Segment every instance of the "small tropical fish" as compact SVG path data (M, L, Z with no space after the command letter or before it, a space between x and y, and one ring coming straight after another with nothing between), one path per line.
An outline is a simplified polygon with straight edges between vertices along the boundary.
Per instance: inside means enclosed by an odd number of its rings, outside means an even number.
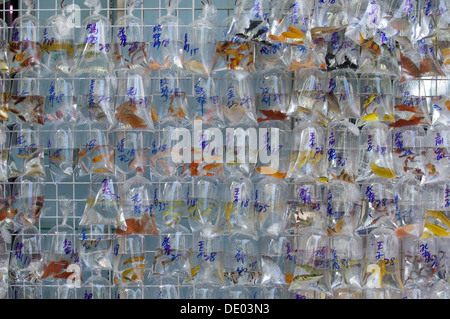
M395 231L395 235L396 233L397 238L400 238L408 235L415 229L417 225L415 224L410 224L397 228Z
M415 106L415 107L404 104L397 104L399 105L395 105L394 108L400 111L402 111L414 113L423 114L423 112L418 112L419 106Z
M147 126L144 120L135 114L137 110L137 108L136 103L129 101L127 101L119 106L116 110L115 118L119 121L126 125L130 125L133 128L138 128L145 129L148 127Z
M292 274L284 274L285 276L285 282L289 285L291 284L294 277L294 275Z
M391 169L377 166L373 161L369 163L371 164L370 165L371 169L374 174L380 177L387 178L394 178L396 177L394 171Z
M52 261L48 264L43 266L43 273L40 279L44 279L49 277L54 278L58 278L67 279L68 277L71 273L64 272L65 268L66 270L70 263L69 259L68 261L64 259L60 258L56 261Z
M374 100L379 96L377 95L379 94L376 93L372 94L366 98L363 104L363 108L366 110L368 106L374 102Z
M409 20L408 20L404 18L395 18L390 21L390 25L396 30L401 31L403 31L409 28L410 24Z
M320 178L315 178L314 180L319 182L322 183L329 183L329 179L326 177L318 177Z
M439 174L439 172L437 172L435 165L431 163L430 163L426 165L426 169L428 170L428 174L431 175Z
M381 53L381 50L379 45L373 40L373 38L368 39L364 39L360 31L359 33L359 45L378 55L382 54Z
M354 183L352 176L350 174L343 170L339 176L337 176L334 174L330 172L328 173L332 176L333 180L346 181L344 182Z
M394 127L396 128L401 127L418 125L424 118L425 117L420 117L412 116L409 120L401 119L400 119L393 123L389 124L390 127Z
M152 121L155 123L159 121L159 118L156 112L155 107L152 106L151 109L151 113Z
M123 263L122 261L122 265L125 265L129 263L143 262L145 259L145 257L143 256L134 256L136 257L131 257L126 260Z
M182 119L186 117L186 113L185 112L181 107L177 107L177 111L176 113L171 104L169 107L169 114L174 117L176 117Z
M340 114L341 108L340 110L339 101L335 94L331 91L330 91L325 94L326 100L328 103L328 104L332 110L335 114Z
M267 118L259 118L257 119L258 123L259 123L270 120L283 120L287 119L287 115L280 111L276 110L259 110L259 112L263 114Z
M439 66L438 62L436 60L429 56L424 56L426 57L422 57L419 63L419 67L421 74L426 74L430 73L434 75L438 75L445 76L445 74Z
M230 228L231 230L232 226L230 219L232 213L234 209L234 203L232 202L227 202L225 205L225 217L227 221Z
M360 118L361 121L365 121L369 122L374 121L378 121L378 114L376 113L371 113L369 114L364 116Z
M282 173L277 170L270 167L264 166L266 167L257 167L256 170L260 173L264 175L265 175L281 179L283 179L286 177L287 173Z
M311 28L311 35L314 37L320 37L325 35L334 33L346 28L348 26L346 25L338 27L315 27Z
M191 269L191 277L193 278L197 273L200 269L200 265L198 264L196 267L192 268Z
M316 68L316 65L312 59L313 58L308 58L307 62L303 64L299 61L295 59L292 59L292 64L291 62L290 69L291 71L296 70L304 69L309 68Z
M122 280L123 282L132 281L143 281L145 276L145 264L139 264L129 269L124 270L122 273Z
M429 233L430 231L432 235L435 235L439 237L449 237L450 233L450 231L445 229L444 228L434 224L426 222L424 228L423 236L422 237L426 238L431 237Z
M413 61L406 56L401 53L400 52L401 65L402 69L404 69L407 74L408 74L414 78L418 78L421 76L421 72L420 70Z
M446 215L441 211L435 210L427 210L429 209L425 210L425 214L430 216L440 221L450 228L450 221Z
M96 156L93 158L92 159L92 163L97 163L99 162L108 156L109 156L111 155L104 153L106 154L103 154Z
M395 120L395 116L392 114L387 114L385 115L384 115L382 120L385 121L390 122L394 122Z

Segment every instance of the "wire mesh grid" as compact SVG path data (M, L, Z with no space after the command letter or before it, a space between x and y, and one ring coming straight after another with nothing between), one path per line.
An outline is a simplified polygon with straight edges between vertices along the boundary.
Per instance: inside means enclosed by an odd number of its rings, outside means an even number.
M48 161L50 147L44 147L45 171L47 177L45 181L45 199L42 209L42 213L36 225L39 232L38 237L40 241L56 226L61 224L65 217L63 209L70 209L67 218L67 225L73 228L73 240L82 246L77 249L92 249L97 248L99 237L106 248L93 253L92 257L85 255L86 259L105 258L94 262L110 263L109 268L101 270L83 269L82 276L85 282L81 288L68 288L65 280L50 281L46 283L39 281L12 286L6 298L90 298L95 293L97 297L110 298L125 297L134 298L171 298L175 297L188 298L286 298L292 297L285 288L276 286L266 287L247 285L245 289L227 287L221 290L212 279L210 283L194 285L187 284L180 279L153 278L149 280L156 254L164 253L164 240L173 236L143 236L115 237L113 227L107 226L101 229L93 227L80 227L79 223L89 197L89 190L92 175L76 176L56 183L51 180ZM81 31L82 21L93 12L80 1L54 1L37 1L34 5L33 13L41 23L40 27L44 28L46 19L62 10L73 10L76 31ZM145 281L144 285L115 285L127 268L121 269L120 264L130 258L141 258L145 261L144 273ZM165 1L157 1L144 1L134 9L133 14L141 19L146 27L153 28L155 20L165 15ZM203 7L200 1L183 0L174 12L186 25L197 17ZM102 1L102 11L112 23L125 14L126 4L124 0L112 1ZM448 79L421 79L420 85L424 85L427 98L447 93ZM219 12L219 21L223 21L233 13L234 1L227 0L214 2ZM26 10L21 2L8 7L6 2L2 11L4 21L23 14ZM182 235L184 242L179 245L187 249L179 249L184 255L191 248L199 249L197 245L202 239L188 233ZM285 258L287 239L279 238L279 258ZM146 177L161 188L160 182L150 175L149 165L147 163ZM194 86L192 78L188 77L190 90L187 95L193 98ZM39 134L46 136L54 132L38 129ZM68 198L71 203L67 206L61 205L61 199ZM187 260L187 256L175 255L174 260ZM314 298L325 298L324 294L312 292ZM182 226L189 227L187 218L183 217ZM106 144L112 144L109 139L116 140L114 136L108 136ZM112 185L118 186L123 184L125 178ZM222 248L217 251L218 255L227 253ZM14 255L18 252L14 248L7 253ZM106 288L100 293L96 287ZM49 77L44 80L57 80ZM91 129L84 131L91 134ZM104 254L107 250L109 259ZM81 78L80 83L87 79ZM87 233L89 238L83 237ZM77 133L84 132L78 129Z

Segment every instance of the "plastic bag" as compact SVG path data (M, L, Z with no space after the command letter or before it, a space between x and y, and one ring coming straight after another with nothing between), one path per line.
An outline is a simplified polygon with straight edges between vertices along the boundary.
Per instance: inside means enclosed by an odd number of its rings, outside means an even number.
M425 90L425 86L421 80L415 80L413 81L409 81L397 84L394 84L397 89L396 95L394 99L394 115L397 124L404 123L408 124L407 120L410 120L413 115L416 120L410 125L419 124L431 125L431 119L429 114ZM402 119L402 121L398 120Z
M130 234L126 236L118 236L113 242L114 249L113 252L113 270L114 274L113 279L114 285L119 286L125 284L133 284L143 286L145 279L145 263L144 242L144 238L141 236L135 236Z
M98 225L81 226L79 229L78 242L80 261L83 270L97 271L104 270L113 270L113 238L110 232L110 226Z
M14 77L11 81L11 91L9 100L8 119L8 124L22 123L26 122L44 125L44 94L39 88L40 74L38 70L32 69L26 69L16 72Z
M432 126L445 125L450 125L450 111L446 105L450 105L450 92L443 92L442 95L435 95L430 97L430 105L432 109L431 113L432 121Z
M259 74L257 80L258 86L256 89L256 98L257 120L259 124L265 121L279 120L284 121L289 121L287 114L290 100L289 91L290 93L291 83L286 73L280 70L274 69L266 71Z
M58 203L59 207L58 211L62 214L62 222L49 230L42 238L43 248L42 248L44 259L43 273L40 279L46 284L50 285L57 282L58 279L62 279L73 284L73 288L80 283L81 278L74 279L80 275L81 269L79 263L79 256L78 241L73 227L67 224L67 220L71 211L72 202L65 198L61 198Z
M424 146L426 153L426 157L424 161L425 169L425 177L423 181L425 183L431 183L441 181L447 179L448 175L449 163L446 157L449 152L448 147L449 133L448 127L444 125L434 125L429 128L424 139Z
M42 37L42 62L48 69L54 72L59 72L69 74L74 70L75 43L74 45L75 37L75 32L74 25L68 21L68 17L64 15L64 12L59 14L56 14L46 19Z
M117 78L109 75L101 76L97 75L93 74L82 80L80 78L78 88L79 92L76 93L79 97L80 108L79 109L84 121L90 123L106 123L111 126L117 123L114 113L114 98L117 88Z
M331 296L330 273L330 262L331 258L330 253L330 243L328 237L323 231L316 229L305 229L300 232L296 244L297 245L296 262L293 278L288 291L297 291L301 292L306 291L312 291L325 294Z
M422 76L445 76L445 74L441 67L437 57L436 47L431 38L423 39L417 41L417 51L419 52L420 56L419 69Z
M103 123L97 123L95 124L84 124L76 125L75 130L75 146L78 151L76 162L77 164L77 176L84 176L92 174L115 173L116 169L114 163L114 146L109 142L110 138L107 125Z
M191 142L190 131L190 127L186 122L175 118L162 121L156 124L155 131L150 134L150 143L149 164L151 174L159 178L181 174L182 171L185 164L191 162L191 147L185 147L186 140L184 140L185 136L188 136L189 143ZM181 141L177 142L180 138L180 135L183 139ZM179 154L181 150L183 154Z
M393 166L396 177L400 178L408 176L415 176L418 180L422 180L426 173L425 167L426 163L424 139L426 134L424 129L419 126L409 126L402 128L396 128L392 129L392 143L393 147L392 151L393 159Z
M256 218L254 210L255 193L255 189L252 181L248 178L237 175L233 175L223 180L222 188L218 191L221 195L221 211L220 216L216 224L216 232L219 234L225 233L226 234L238 233L250 236L257 237L257 229Z
M317 69L310 68L300 71L296 71L292 89L292 94L288 114L300 120L316 120L320 123L326 123L328 119L327 118L328 108L327 95L329 83L327 73Z
M388 126L380 122L372 122L366 124L362 129L360 135L360 147L358 161L358 176L355 182L360 182L370 180L379 180L383 181L392 180L396 178L393 166L392 147L392 141L391 132L388 128Z
M59 123L48 126L49 131L47 137L48 158L49 168L52 180L55 184L72 177L76 169L77 150L75 149L74 134L74 125L70 123L67 124L63 123Z
M172 276L164 275L155 275L148 278L149 286L145 291L145 295L146 299L180 299L178 291L176 287L178 284L178 278Z
M258 266L261 272L260 284L265 288L273 287L282 288L286 290L293 280L297 254L294 238L289 233L281 233L277 236L271 235L263 235L259 237L258 242L260 249L259 256L260 266Z
M44 263L41 251L41 243L42 237L38 229L33 224L21 229L14 239L12 246L12 251L10 263L10 270L9 277L11 281L10 284L11 293L18 299L36 299L40 298L42 292L40 279L42 275Z
M220 111L225 123L229 125L246 124L255 126L257 124L256 105L254 82L250 73L238 70L234 70L232 71L227 71L224 75L221 85L221 94Z
M255 188L255 217L258 222L258 227L259 235L269 235L276 236L285 231L287 223L287 214L286 205L288 189L288 184L283 180L271 177L266 177L259 181Z
M193 97L189 96L187 97L190 110L190 118L194 120L200 120L206 123L210 123L220 128L223 124L223 120L221 117L219 106L220 106L220 99L219 94L220 88L218 87L216 79L210 76L198 75L193 75L193 80L194 86Z
M322 127L314 123L308 122L300 123L294 129L291 147L291 157L289 169L286 176L288 178L302 178L306 177L320 179L327 177L325 157L326 155L325 144L326 132Z
M338 31L343 29L347 27L349 23L349 12L348 1L345 0L333 1L332 0L328 1L324 0L316 3L313 9L313 13L311 17L311 37L323 37L327 35Z
M121 199L124 216L126 225L126 229L116 229L115 233L119 235L158 235L155 218L153 210L154 206L154 200L155 192L153 184L146 178L141 173L137 173L136 175L126 180L123 185Z
M0 299L5 299L7 298L10 280L9 277L9 269L11 257L10 250L11 252L11 245L12 241L11 234L3 226L0 230L0 260L1 264L0 271L1 276L0 279Z
M218 193L219 187L219 181L217 178L209 177L194 177L192 180L192 185L188 191L187 209L190 229L194 233L199 233L204 237L210 237L214 235L214 226L220 212L220 197Z
M42 62L41 40L38 35L39 25L38 19L33 15L31 13L34 2L29 0L25 0L22 2L26 5L27 9L26 13L15 19L11 26L11 30L9 33L9 38L8 59L10 62L10 72L12 76L18 71L41 66Z
M224 251L224 240L223 236L219 236L207 238L200 235L196 235L193 240L193 247L190 260L191 265L192 283L195 285L200 284L206 284L210 286L222 286L226 284L223 265L224 261L223 259Z
M347 120L342 120L340 121L333 121L328 125L327 136L327 152L326 156L327 160L327 177L329 182L338 181L342 181L351 183L355 183L357 175L358 163L357 161L359 144L359 138L360 132L356 125Z
M142 175L146 173L147 163L148 161L150 144L149 131L143 130L138 131L125 129L123 130L116 130L112 133L114 141L110 143L114 145L114 154L115 158L114 160L116 172L121 174L128 175L135 173L141 173Z
M8 58L9 40L9 33L8 26L4 20L0 18L0 73L2 73L2 75L9 75L10 71L10 62Z
M443 181L425 185L424 191L425 189L424 195L427 200L425 204L424 221L424 226L422 234L422 238L425 239L432 237L443 237L445 238L450 236L450 222L449 220L450 212L447 207L450 207L450 186L445 179L444 181Z
M311 179L294 179L290 187L287 203L288 224L286 230L295 233L304 229L314 228L321 229L325 229L326 204L328 192L328 184Z
M174 67L179 68L183 68L183 63L182 59L183 55L183 43L182 35L185 34L183 25L181 20L175 15L173 13L177 8L180 1L165 0L165 6L167 14L157 19L154 26L149 40L150 48L150 54L152 58L150 65L151 69L155 70Z
M395 212L394 219L395 233L398 238L406 237L411 238L419 238L422 234L424 223L424 219L423 210L425 206L425 197L423 193L423 188L418 180L411 176L407 176L398 180L395 190L396 191L395 198Z
M260 249L258 241L251 237L239 234L234 234L222 238L225 242L224 251L224 277L228 285L254 285L260 283L261 272Z
M20 176L14 180L12 187L12 202L10 214L16 228L20 228L32 225L38 222L42 212L42 208L44 203L45 185L41 178L33 176Z
M82 121L83 119L79 111L78 106L79 97L75 93L72 79L66 75L58 74L56 79L48 81L40 80L42 84L48 84L48 88L46 92L43 92L44 98L44 102L43 113L45 124L67 122L74 123L78 121Z
M413 27L415 23L418 16L418 12L416 10L418 1L414 0L404 0L400 2L392 3L385 8L385 17L388 21L387 25L383 30L390 36L405 36L409 38L414 38L414 31Z
M40 136L42 133L35 123L22 123L14 125L11 134L11 149L9 165L9 177L12 178L20 176L34 176L42 178L46 176L44 165L44 149Z
M354 289L361 289L361 282L364 256L363 239L357 235L352 233L335 234L330 240L331 252L330 251L331 273L330 280L332 289L334 293L339 290Z
M189 229L180 222L187 216L187 208L186 204L188 199L188 188L182 179L176 176L162 178L158 182L158 187L156 187L155 192L153 211L154 217L155 215L156 226L160 234L189 233Z
M127 227L124 217L119 188L116 177L112 175L102 174L95 174L90 181L89 194L86 203L84 211L79 224L83 226L94 225L99 224L124 229Z
M127 68L129 69L138 68L145 70L151 70L150 62L151 60L148 44L146 41L146 32L148 32L142 20L133 15L133 11L138 1L127 1L126 4L127 8L126 15L118 18L112 28L113 32L112 51L113 59L116 70Z
M360 117L360 109L358 91L358 78L355 72L348 69L342 70L338 69L330 72L329 74L328 85L324 88L326 92L325 98L327 103L327 117L331 120L335 120L348 119L352 120Z
M115 96L115 118L118 122L118 128L133 129L153 130L154 128L152 119L149 110L152 105L152 98L147 91L150 85L150 78L144 70L140 69L125 69L117 71L117 90Z
M276 120L266 121L258 125L259 143L259 154L255 169L260 175L258 176L262 178L267 176L279 179L284 179L287 175L290 163L290 143L291 131L289 126L285 122ZM249 147L254 147L254 145L249 142Z
M326 208L327 212L326 223L328 236L333 236L345 233L353 233L357 228L358 223L361 216L361 200L363 197L357 185L350 183L340 181L330 182L328 189Z
M189 73L196 74L211 75L213 69L216 62L217 34L218 33L217 28L214 22L217 17L217 10L213 4L207 1L204 5L202 12L198 19L195 20L188 25L184 38L183 52L184 56L183 61L183 68Z
M161 120L168 119L168 118L189 119L189 112L187 102L187 95L188 83L184 71L180 69L170 68L166 68L157 71L156 79L152 80L152 92L153 97L151 113L153 122L155 123Z
M344 29L339 31L335 32L330 35L325 58L326 66L328 71L334 71L343 69L346 70L357 70L359 67L360 48L359 45L347 37Z
M111 24L109 19L105 16L100 14L102 8L99 0L86 0L84 4L93 10L93 13L82 21L82 26L77 46L75 60L75 71L79 76L86 75L90 75L91 77L102 76L114 76L114 64L112 58L111 37Z
M12 203L11 188L10 184L4 182L0 182L0 232L1 234L1 229L8 229L8 225L11 216L10 211ZM4 237L4 233L2 236Z
M402 291L403 287L400 275L400 242L392 229L380 229L382 228L374 230L367 238L366 249L362 281L362 288L366 290L375 289L392 289L395 291Z
M4 122L8 121L9 114L10 92L11 82L10 77L6 74L4 74L0 73L0 120Z
M89 277L83 284L81 288L81 292L83 292L82 297L84 299L111 299L110 283L107 279L102 276L100 271L97 270L94 274Z
M0 123L0 182L7 182L9 177L9 169L10 161L9 163L10 151L10 145L11 147L10 140L10 132L7 126L2 123L1 125Z
M386 75L374 73L364 73L360 75L358 83L359 89L358 89L360 97L360 106L361 108L360 117L357 122L358 126L361 126L367 123L377 121L388 123L394 122L394 110L392 105L393 93L392 84L390 78ZM414 125L417 117L413 117L409 123L410 125ZM400 123L395 123L396 126L400 126Z

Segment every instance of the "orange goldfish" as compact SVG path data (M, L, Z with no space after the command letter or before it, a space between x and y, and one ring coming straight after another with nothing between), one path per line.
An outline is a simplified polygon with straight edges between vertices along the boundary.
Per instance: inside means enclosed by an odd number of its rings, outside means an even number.
M116 110L115 118L119 121L127 125L129 125L133 128L139 128L143 129L147 128L147 125L146 125L144 120L135 114L135 113L137 109L136 103L129 101L127 101L119 106Z
M394 123L389 124L390 127L394 127L399 128L397 127L412 126L417 125L421 122L420 121L424 119L424 117L420 117L412 116L409 120L401 119L398 120Z
M260 110L258 111L267 117L265 118L259 118L257 119L258 123L260 123L264 121L273 120L283 120L287 119L287 117L283 112L276 110Z

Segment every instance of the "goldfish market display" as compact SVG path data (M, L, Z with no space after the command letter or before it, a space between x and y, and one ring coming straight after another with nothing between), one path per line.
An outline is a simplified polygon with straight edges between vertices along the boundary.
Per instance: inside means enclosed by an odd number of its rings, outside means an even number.
M450 299L450 84L450 20L448 0L239 0L235 1L203 0L126 1L80 0L66 1L20 0L0 8L0 299Z

